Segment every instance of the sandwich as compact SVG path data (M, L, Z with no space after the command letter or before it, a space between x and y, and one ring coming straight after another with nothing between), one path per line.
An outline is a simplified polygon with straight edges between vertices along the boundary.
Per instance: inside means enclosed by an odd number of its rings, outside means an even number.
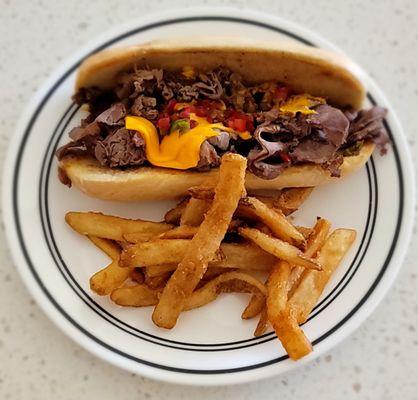
M211 184L216 181L221 156L229 151L247 157L246 191L276 190L288 187L312 187L338 180L363 167L377 146L383 154L389 141L383 122L387 110L377 106L362 110L366 90L361 81L361 70L343 55L319 49L287 42L263 42L240 38L203 37L150 42L146 44L106 50L93 54L82 63L77 74L74 100L85 114L78 125L69 132L69 141L57 150L59 178L64 184L75 187L90 196L106 200L125 201L170 199L184 196L191 187Z

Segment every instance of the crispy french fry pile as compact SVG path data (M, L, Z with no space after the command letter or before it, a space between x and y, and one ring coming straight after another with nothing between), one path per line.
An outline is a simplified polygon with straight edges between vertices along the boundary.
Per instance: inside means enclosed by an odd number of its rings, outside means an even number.
M330 222L319 217L312 228L294 226L286 217L298 209L311 192L312 188L294 188L282 190L275 197L247 196L244 185L246 159L236 154L225 154L222 159L217 187L198 187L189 189L190 196L166 213L164 222L132 220L90 212L68 212L65 220L77 232L84 235L109 256L111 263L90 278L90 288L99 295L110 295L111 300L121 306L155 306L152 317L157 326L169 329L173 328L182 312L203 306L215 300L220 293L231 292L249 293L251 297L241 317L245 319L260 317L254 335L262 335L270 323L290 357L296 360L312 352L312 346L300 326L306 321L329 280L355 239L355 231L348 229L338 229L330 233ZM264 283L255 277L254 271L264 271L267 277Z

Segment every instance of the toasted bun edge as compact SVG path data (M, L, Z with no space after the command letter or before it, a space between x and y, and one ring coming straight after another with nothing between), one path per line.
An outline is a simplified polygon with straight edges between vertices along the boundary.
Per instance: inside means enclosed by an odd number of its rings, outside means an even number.
M160 200L178 198L186 195L189 188L194 186L215 184L218 176L218 168L206 172L192 171L184 171L155 167L139 167L127 170L113 169L101 166L96 160L90 157L80 157L68 156L60 161L59 166L71 181L72 185L80 190L88 196L104 200L121 201ZM246 175L246 187L249 192L260 190L277 190L289 187L311 187L337 181L341 178L333 178L328 171L317 165L303 164L287 168L278 178L270 180L261 179L248 171ZM374 143L366 143L357 156L345 157L341 169L343 177L359 169L367 162L375 147Z

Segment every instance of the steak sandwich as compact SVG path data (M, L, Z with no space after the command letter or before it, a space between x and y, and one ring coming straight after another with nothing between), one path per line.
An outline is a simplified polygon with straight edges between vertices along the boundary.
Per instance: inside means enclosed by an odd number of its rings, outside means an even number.
M87 113L69 134L70 141L57 150L60 178L63 183L77 187L88 195L102 199L123 201L175 198L186 194L189 187L216 182L221 155L227 152L235 152L247 158L246 187L248 191L294 187L316 186L338 179L362 167L378 145L383 154L388 140L383 123L386 110L380 107L362 109L365 93L358 67L342 55L315 48L283 42L260 42L239 38L187 38L107 50L92 55L83 62L78 72L74 99Z

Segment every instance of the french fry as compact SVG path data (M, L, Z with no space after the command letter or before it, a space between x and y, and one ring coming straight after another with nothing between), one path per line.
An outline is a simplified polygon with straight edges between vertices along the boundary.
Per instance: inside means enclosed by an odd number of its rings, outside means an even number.
M181 216L184 210L185 209L189 199L185 198L180 201L175 207L171 209L166 213L164 217L164 221L169 224L175 225L179 225L180 223Z
M214 198L214 188L212 187L208 187L198 186L196 187L191 187L188 191L191 197L196 199L203 200L212 201Z
M276 257L263 250L259 247L251 244L243 243L222 243L220 247L221 259L210 263L209 266L214 267L233 268L249 270L269 271L276 262Z
M147 242L143 242L130 246L121 252L120 266L125 267L132 267L167 264L178 264L182 259L186 253L191 241L186 239L172 239L168 240L162 239L157 239ZM221 258L218 252L214 257L215 260Z
M152 316L154 323L158 326L170 329L175 325L180 314L184 308L186 300L196 287L205 272L209 262L213 259L226 233L240 198L245 194L244 181L247 162L245 158L235 154L227 153L222 157L218 182L215 189L215 197L197 232L191 241L185 255L165 287Z
M171 275L171 272L166 272L157 276L151 277L146 273L145 274L145 278L144 282L149 288L154 289L160 288L164 287L167 281Z
M115 260L119 259L121 251L121 247L116 243L113 241L108 239L104 239L99 237L87 235L88 239L113 260Z
M124 235L132 233L142 234L149 239L168 230L172 229L173 226L163 222L154 222L138 220L133 220L116 217L93 212L68 212L65 217L66 222L76 231L81 234L119 241L125 241Z
M314 187L307 187L305 188L291 188L283 189L280 193L275 202L272 206L277 209L281 210L285 216L289 215L298 210L299 207L303 204L313 191Z
M229 292L261 293L266 294L266 288L260 281L248 274L237 272L227 272L213 279L197 290L193 292L185 302L184 311L194 309L205 305L216 299L221 292ZM124 306L134 306L139 307L157 304L160 294L161 296L162 288L152 289L145 285L136 285L134 286L127 286L114 290L111 295L111 298L116 304Z
M209 209L211 202L209 201L196 199L194 198L190 198L182 214L180 221L180 225L199 226L202 222L204 220L205 214Z
M131 272L130 277L132 280L140 284L144 283L145 277L143 271L142 272L141 268L133 268Z
M312 233L313 231L313 229L311 228L301 226L297 226L296 228L304 237L306 241Z
M316 223L313 229L311 234L308 238L307 244L307 248L305 252L305 256L312 258L316 256L319 250L321 249L327 238L330 230L331 225L329 221L319 218ZM288 297L290 298L295 290L302 275L305 270L304 268L299 266L295 266L292 270L289 278L287 283Z
M317 302L330 278L351 246L355 239L357 233L353 230L347 229L337 229L330 235L321 249L317 257L318 262L323 266L323 271L305 271L302 276L298 286L289 300L288 306L299 324L305 322Z
M217 277L218 276L227 272L232 271L230 272L235 272L235 269L231 269L227 270L225 268L219 267L211 267L209 265L203 277L201 283L204 279L206 281Z
M198 229L198 227L196 226L182 225L179 226L174 228L159 235L160 240L161 239L191 239L196 233Z
M309 354L313 350L310 342L307 338L295 319L290 313L288 308L285 308L279 317L279 323L274 326L276 334L291 359L295 360L295 361Z
M276 238L271 237L263 233L256 229L250 228L239 228L240 235L252 241L265 251L282 260L288 261L290 263L301 266L305 268L319 270L322 268L318 261L311 259L305 256L302 251L286 242Z
M250 319L260 314L265 307L265 296L264 296L256 294L251 297L251 298L247 306L243 312L241 316L242 319Z
M267 308L265 307L264 306L260 313L260 315L258 323L254 332L254 336L257 337L261 336L262 335L266 332L267 328L268 321L267 312Z
M196 233L198 229L198 226L181 225L159 235L159 239L191 239ZM237 227L243 223L238 220L233 220L229 226L227 231L236 231ZM133 243L139 243L145 240L139 240L135 242L135 234L131 234L128 238Z
M93 275L90 279L90 286L91 290L101 296L110 294L113 290L119 287L129 278L133 268L121 268L119 265L118 260L115 260L105 268L99 271Z
M184 311L200 307L216 299L220 293L225 292L259 293L265 296L266 292L265 286L257 279L245 273L239 272L227 272L213 279L197 290L193 292L191 296L185 301Z
M292 359L296 360L306 355L312 351L312 346L297 323L292 317L287 307L287 281L290 275L292 266L287 262L281 261L271 270L267 283L267 316L284 348Z
M147 274L149 277L153 277L158 276L167 272L169 272L174 271L177 267L178 264L163 264L159 265L151 265L146 267Z
M255 217L265 224L273 233L276 237L296 246L304 248L306 244L304 236L288 221L280 210L273 210L257 199L253 197L247 197L240 200L240 203L237 210L238 216L243 217Z
M190 245L191 240L183 239L174 239L166 240L159 239L130 246L121 253L120 266L127 267L150 266L149 273L154 274L151 270L159 271L164 270L167 271L176 269L178 264L185 255ZM235 268L241 269L269 271L276 261L276 257L264 251L257 246L252 244L236 243L222 243L214 258L208 265L212 267ZM154 272L157 276L159 272ZM171 267L167 266L168 263Z
M308 188L290 188L279 191L277 196L263 196L255 195L253 196L270 208L274 210L280 210L286 217L296 211L312 192L314 188ZM214 196L213 188L207 187L191 187L188 192L194 198L202 200L212 200Z
M162 291L162 288L154 289L149 288L146 284L138 284L137 285L118 288L112 291L110 297L112 301L121 306L129 306L138 307L149 306L157 304L158 298Z

